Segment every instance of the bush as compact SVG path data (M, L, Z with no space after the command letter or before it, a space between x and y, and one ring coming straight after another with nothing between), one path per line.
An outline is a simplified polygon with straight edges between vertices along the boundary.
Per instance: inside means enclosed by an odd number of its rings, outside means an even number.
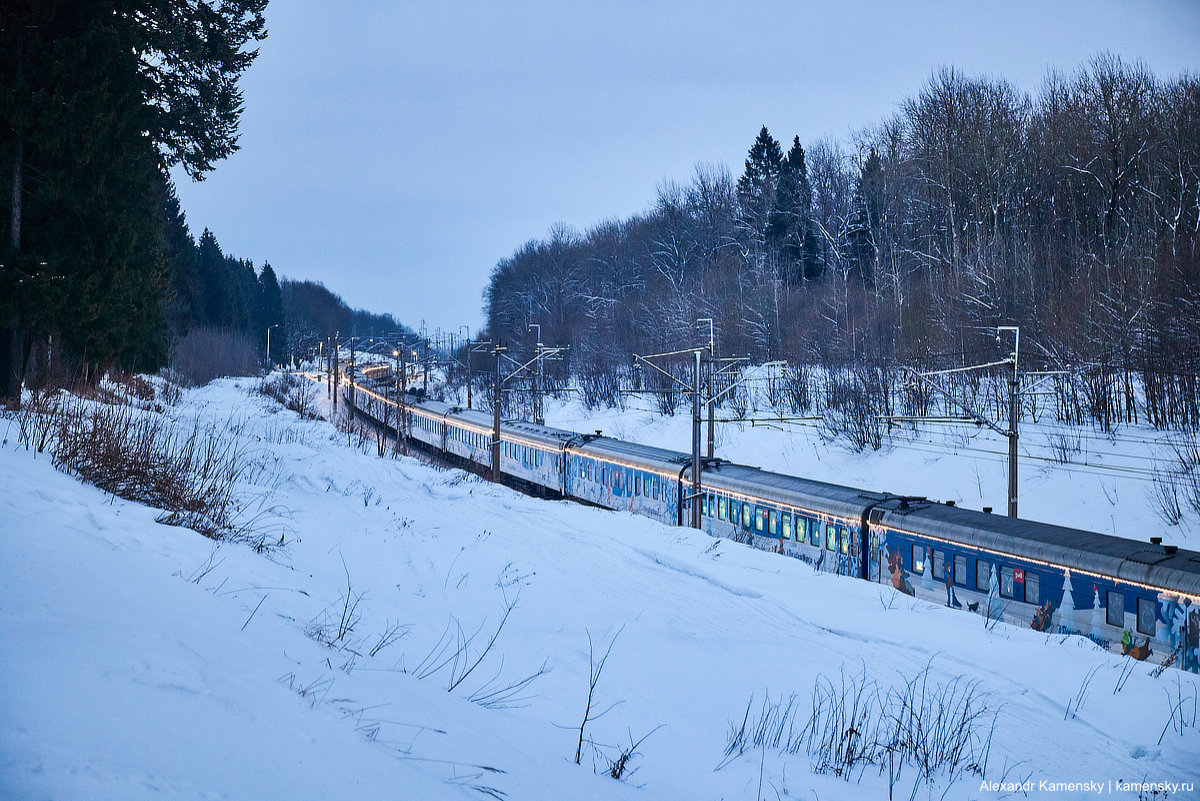
M62 393L42 397L23 414L29 419L20 426L22 442L27 446L49 451L56 467L116 496L163 509L158 522L189 527L213 539L227 539L247 534L247 527L240 522L233 489L249 464L230 428L210 429L196 425L182 432L161 414L128 406L96 403Z
M258 375L261 371L263 355L254 339L243 331L221 328L194 328L176 343L171 356L171 372L193 385L203 385L216 378L224 376L247 376Z
M281 373L263 379L259 384L258 389L261 394L275 400L286 408L295 411L304 419L317 419L316 404L316 386L312 381L293 373Z
M895 687L885 688L868 677L865 669L853 675L842 671L836 680L818 674L814 683L809 718L805 721L794 696L773 700L768 693L756 713L752 696L740 723L732 723L720 769L750 749L769 749L782 754L807 753L814 773L828 773L848 780L861 774L869 766L888 773L891 786L899 781L906 767L915 769L919 780L927 781L941 774L951 783L965 773L985 775L997 712L990 695L981 690L977 682L958 677L945 682L933 682L928 667Z

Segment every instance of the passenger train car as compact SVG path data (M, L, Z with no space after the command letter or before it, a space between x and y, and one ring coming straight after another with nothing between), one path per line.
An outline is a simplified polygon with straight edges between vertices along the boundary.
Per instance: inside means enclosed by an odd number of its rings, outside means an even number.
M994 515L921 498L858 489L780 474L720 460L703 460L700 496L692 501L691 454L517 421L503 421L500 428L501 470L506 480L548 495L641 514L675 526L690 520L692 502L698 502L704 531L799 559L821 570L886 584L906 594L1042 631L1079 634L1136 658L1171 662L1200 673L1200 553L1064 527ZM409 437L444 458L485 471L491 471L492 416L412 396L406 402ZM358 383L356 413L377 423L397 418L379 413L394 402Z

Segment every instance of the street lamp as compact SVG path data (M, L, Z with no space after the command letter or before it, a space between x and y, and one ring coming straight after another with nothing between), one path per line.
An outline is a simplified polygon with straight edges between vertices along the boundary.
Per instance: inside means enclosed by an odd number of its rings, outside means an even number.
M270 337L271 329L279 327L279 324L273 324L266 329L266 359L268 370L269 371L271 366L270 347Z

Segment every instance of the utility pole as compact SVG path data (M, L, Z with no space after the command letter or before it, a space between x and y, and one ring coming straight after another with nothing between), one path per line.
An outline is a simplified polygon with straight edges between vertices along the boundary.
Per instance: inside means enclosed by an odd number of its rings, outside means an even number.
M491 341L468 341L466 347L465 353L467 370L467 395L468 409L472 409L473 375L473 361L472 356L476 353L487 353L492 346Z
M407 351L408 345L402 335L400 346L400 386L399 407L401 427L400 441L403 452L407 455L407 437L409 425L409 416L407 408Z
M712 377L716 362L713 318L698 318L696 327L701 327L703 323L707 323L709 330L709 351L708 368L705 373L705 393L708 400L707 406L708 416L707 439L707 458L714 459L715 439L715 407L716 403L713 396Z
M402 428L402 415L404 414L403 397L400 393L401 380L400 367L400 360L401 350L404 346L402 339L399 346L393 350L394 365L393 388L393 393L396 406L395 435L396 443L398 450L401 446L402 440L401 426Z
M1009 383L1009 426L1007 434L1008 438L1008 516L1014 518L1018 517L1018 438L1019 384L1018 363L1020 331L1019 326L999 326L997 331L1011 331L1014 335L1014 342L1011 360L1011 371Z
M700 501L701 491L701 463L700 448L701 406L705 400L701 394L701 361L703 348L689 348L682 350L656 354L645 357L634 353L635 368L645 364L667 377L670 381L692 395L692 429L691 490L689 494L683 494L681 485L681 499L690 502L690 526L697 529L701 527ZM691 386L649 360L654 358L677 357L684 354L691 354L693 358L693 371ZM682 509L680 509L680 522L682 526Z
M429 370L430 356L429 351L430 341L427 335L423 340L423 357L422 361L424 367L422 393L428 398L428 388Z
M543 345L540 332L540 324L528 324L528 330L537 329L535 354L536 360L536 367L534 375L534 422L539 425L544 425L544 418L542 410L542 397L541 393L543 370L543 363L541 358Z
M692 450L691 526L697 529L701 528L700 482L700 459L701 397L701 350L696 350L694 354L693 379L693 417Z
M355 396L355 338L351 337L349 341L350 356L348 377L349 399L349 406L348 410L349 418L353 421L356 409Z
M498 343L494 349L496 368L493 407L492 458L492 480L498 484L501 479L501 468L500 464L501 450L500 434L502 386L503 379L501 358L506 348Z

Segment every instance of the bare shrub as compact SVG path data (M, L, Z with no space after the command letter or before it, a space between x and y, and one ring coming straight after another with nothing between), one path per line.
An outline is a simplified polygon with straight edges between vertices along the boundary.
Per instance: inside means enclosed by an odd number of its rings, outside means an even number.
M805 364L789 366L784 373L783 388L789 409L794 414L803 414L811 410L813 403L813 377L811 367Z
M249 535L246 523L240 519L233 489L249 464L236 437L227 429L201 428L199 424L182 433L160 414L143 412L127 406L111 406L91 403L66 395L53 411L54 427L50 449L55 466L116 496L164 509L158 522L189 527L215 540Z
M906 768L915 768L920 782L944 775L951 784L965 772L985 776L998 709L977 682L959 676L944 682L933 681L928 667L886 691L864 669L850 675L843 669L836 680L819 674L815 680L807 722L799 715L795 697L772 699L769 692L756 712L752 696L740 723L731 723L724 755L717 768L722 768L749 750L759 748L785 754L807 753L814 771L849 779L861 776L868 766L888 773L890 785L895 786Z
M306 419L316 419L316 385L311 381L295 373L279 373L262 379L259 383L258 390L261 394L272 399Z
M171 371L192 385L203 385L216 378L224 376L252 376L261 373L262 355L257 344L248 333L232 329L202 327L193 329L175 343L170 362Z
M887 392L874 370L863 369L844 374L834 374L830 376L826 389L825 407L821 429L828 438L843 441L855 452L861 452L866 449L878 450L882 447L886 423L880 418L888 413Z
M616 369L599 364L589 364L584 369L579 378L579 386L583 402L586 408L592 410L603 407L610 408L618 407L620 401L621 379Z

